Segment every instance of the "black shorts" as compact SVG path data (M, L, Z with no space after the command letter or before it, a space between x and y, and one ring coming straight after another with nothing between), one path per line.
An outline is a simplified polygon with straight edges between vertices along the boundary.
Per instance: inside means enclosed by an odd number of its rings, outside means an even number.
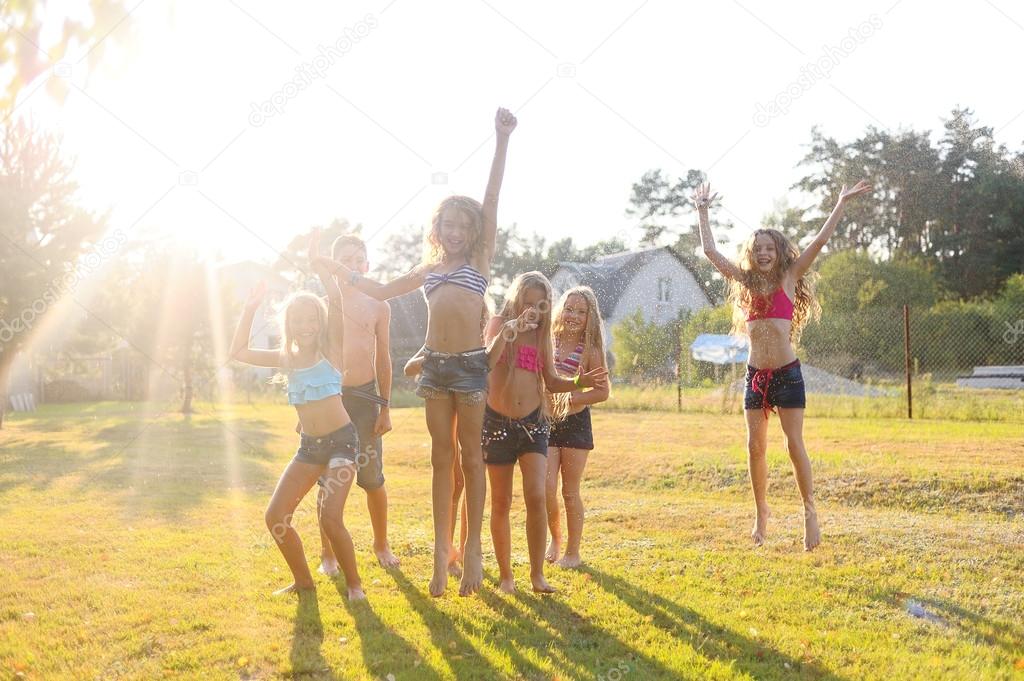
M789 364L777 369L756 369L748 365L745 381L744 404L746 410L763 409L766 418L775 407L790 408L806 408L805 389L799 359Z
M355 463L358 449L358 440L356 428L350 423L329 434L316 437L308 435L304 433L300 435L300 445L293 460L305 463L335 468L349 464Z
M484 463L489 464L514 464L522 454L535 452L547 457L548 439L550 429L549 422L543 415L539 407L530 414L520 419L516 419L502 415L487 406L484 415L482 431L482 444Z
M563 421L552 424L548 447L568 448L584 450L592 450L594 446L590 407L586 406L582 411L570 415Z

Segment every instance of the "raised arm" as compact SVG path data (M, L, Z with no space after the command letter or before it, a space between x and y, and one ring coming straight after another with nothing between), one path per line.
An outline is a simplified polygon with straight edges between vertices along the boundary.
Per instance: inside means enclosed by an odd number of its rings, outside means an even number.
M728 258L719 252L711 230L709 216L709 208L718 197L717 193L711 194L710 183L702 183L695 189L691 198L698 212L700 238L704 255L721 274L728 279L739 279L742 275L740 268Z
M496 242L497 222L497 206L505 168L509 138L517 123L516 117L506 109L500 107L495 115L496 147L482 206L483 214L482 237L484 241L483 249L489 264L493 256Z
M813 240L800 254L791 267L795 279L799 279L809 270L817 256L834 232L844 212L848 201L871 191L873 187L861 179L852 189L847 189L846 185L842 185L836 205L828 218Z
M328 327L328 346L323 353L332 364L343 371L344 315L344 304L341 290L333 274L332 270L319 254L320 230L315 228L310 238L308 258L311 268L321 281L327 295L328 313L327 323Z
M243 312L235 331L230 350L230 359L255 366L268 367L280 367L280 353L274 350L256 349L248 347L255 314L265 296L266 290L266 283L261 281L253 290L244 304Z
M349 269L342 264L324 256L319 256L318 261L332 272L341 280L373 298L383 301L406 294L422 286L432 265L426 264L417 265L408 272L387 283L383 284L367 278Z

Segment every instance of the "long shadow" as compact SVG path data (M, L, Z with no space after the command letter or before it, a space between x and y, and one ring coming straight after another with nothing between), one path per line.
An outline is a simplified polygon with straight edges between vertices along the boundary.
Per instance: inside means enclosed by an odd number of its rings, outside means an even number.
M540 651L558 650L560 656L548 656L556 671L555 676L576 679L594 679L622 663L629 669L634 678L650 679L654 678L679 679L679 673L666 667L659 661L637 650L615 635L588 622L586 618L565 604L559 595L542 596L520 591L512 598L533 615L526 615L497 593L485 590L479 594L483 602L500 617L503 623L501 642L496 644L512 659L517 671L529 678L546 678L552 673L543 671L519 652L528 649ZM547 626L538 626L539 621Z
M776 673L781 665L788 664L793 673L831 681L843 681L843 677L809 662L789 656L723 626L710 622L697 612L652 592L639 588L619 577L601 571L588 564L579 569L589 575L594 583L638 613L648 618L650 622L673 637L687 639L690 646L706 658L716 658L755 678L763 678Z
M290 658L292 678L300 678L306 674L314 678L338 679L322 656L321 649L324 637L323 626L319 610L316 591L299 592Z
M467 678L472 673L480 677L490 679L503 678L505 675L491 665L473 646L450 617L436 607L431 597L415 587L401 571L395 569L391 573L399 590L413 609L427 625L433 645L447 656L452 649L449 644L454 642L456 651L473 651L471 659L460 659L446 658L453 671L456 678ZM452 590L450 585L446 598L460 598ZM464 600L467 607L472 606L472 596Z
M353 617L360 640L364 666L374 678L380 678L391 672L395 672L397 676L401 676L400 671L415 674L415 678L431 680L442 678L429 665L421 664L417 667L415 662L420 656L417 650L404 638L384 623L372 608L372 603L369 599L354 603L348 600L344 577L339 577L332 581L348 612Z
M951 626L957 627L970 633L989 644L1001 648L1010 655L1020 654L1022 642L1024 642L1024 628L1009 621L997 622L977 613L943 599L923 596L912 596L908 595L947 622ZM880 597L878 600L894 603L902 610L905 606L901 597L908 594L891 593L888 597Z

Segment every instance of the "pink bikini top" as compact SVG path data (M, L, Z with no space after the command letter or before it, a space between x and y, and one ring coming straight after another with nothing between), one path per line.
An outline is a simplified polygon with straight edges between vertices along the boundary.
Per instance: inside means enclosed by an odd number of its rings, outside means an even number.
M528 371L536 373L540 373L541 370L538 351L536 346L524 345L519 346L516 361L516 367ZM498 359L498 364L506 364L506 353L502 353L502 356Z
M751 309L748 314L747 321L751 321L772 318L792 320L794 309L793 303L781 287L774 292L772 297L753 295L751 302Z

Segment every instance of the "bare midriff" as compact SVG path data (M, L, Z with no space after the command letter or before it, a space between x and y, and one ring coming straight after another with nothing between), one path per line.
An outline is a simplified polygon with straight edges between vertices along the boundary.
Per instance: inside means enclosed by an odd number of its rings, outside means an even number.
M489 381L488 404L494 410L506 416L518 419L529 415L540 406L540 396L537 381L541 379L536 372L518 368L515 352L510 346L506 346L505 356L508 362L498 362L491 372ZM537 332L531 331L518 335L518 345L535 345Z
M757 369L775 369L786 365L796 360L796 355L790 340L791 321L786 319L769 318L750 321L747 322L747 329L750 340L750 352L748 364Z
M301 404L295 406L303 433L309 436L316 437L327 435L349 424L350 419L342 403L341 395L333 395L322 399Z
M430 350L447 353L458 353L482 348L482 318L484 311L484 300L475 293L451 284L445 284L434 290L427 299L428 311L427 330L425 344Z

